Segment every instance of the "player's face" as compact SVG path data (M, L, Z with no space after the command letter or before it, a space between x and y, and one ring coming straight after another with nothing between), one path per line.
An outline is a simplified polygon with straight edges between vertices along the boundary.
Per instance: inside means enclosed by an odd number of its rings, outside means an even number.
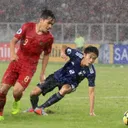
M47 32L51 29L55 21L55 20L49 17L48 19L40 19L40 29L39 27L40 31L47 33L45 32Z
M89 66L94 63L97 57L98 56L94 53L93 52L85 54L84 53L83 65Z

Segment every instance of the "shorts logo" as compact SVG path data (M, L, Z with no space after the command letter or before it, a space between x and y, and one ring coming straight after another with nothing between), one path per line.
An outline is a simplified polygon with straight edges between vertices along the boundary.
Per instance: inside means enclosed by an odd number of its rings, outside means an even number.
M22 33L22 29L21 28L15 33L17 34L21 34Z

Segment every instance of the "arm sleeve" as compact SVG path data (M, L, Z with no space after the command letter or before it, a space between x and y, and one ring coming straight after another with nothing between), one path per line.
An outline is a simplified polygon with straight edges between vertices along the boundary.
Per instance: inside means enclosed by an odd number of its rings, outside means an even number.
M91 75L87 77L88 81L88 86L90 87L94 87L95 85L95 75Z
M67 50L66 48L65 53L70 59L75 56L76 50L69 47L67 47Z
M14 37L15 37L19 40L23 38L24 38L27 28L27 24L23 24L19 30L15 33Z
M65 54L71 59L76 59L74 58L78 57L82 59L83 58L83 54L79 51L75 49L73 49L69 47L65 50Z

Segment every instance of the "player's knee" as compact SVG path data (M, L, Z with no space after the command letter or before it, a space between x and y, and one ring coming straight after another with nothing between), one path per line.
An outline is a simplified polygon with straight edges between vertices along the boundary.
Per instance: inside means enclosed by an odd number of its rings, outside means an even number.
M6 84L2 84L0 87L0 93L7 95L5 94L7 94L10 87L10 86Z
M13 91L13 97L16 99L20 99L22 97L23 91Z
M61 88L59 92L62 96L64 96L72 91L72 88L70 87L66 88Z
M36 92L34 90L30 92L30 97L37 95L36 94Z
M35 89L31 91L30 96L30 97L35 96L36 96L40 95L41 91L41 89L37 87Z
M22 89L19 89L14 87L13 89L13 93L14 95L23 94L21 93L25 90Z
M23 86L22 87L20 83L16 83L13 89L13 94L14 98L17 97L21 97L24 91L25 90Z

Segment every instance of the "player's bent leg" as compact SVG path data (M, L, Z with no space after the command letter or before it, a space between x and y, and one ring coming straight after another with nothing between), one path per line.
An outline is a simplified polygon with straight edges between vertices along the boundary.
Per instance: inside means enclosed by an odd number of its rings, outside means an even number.
M4 107L6 103L6 97L7 93L11 86L6 84L3 84L3 82L0 88L0 121L4 120L3 113Z
M72 90L71 86L66 84L67 85L63 85L58 93L53 94L45 103L39 106L39 108L45 108L50 106L54 104L60 100L66 95L64 94L70 93Z
M42 90L38 87L34 88L30 94L30 101L32 106L33 107L26 110L22 112L25 112L23 113L29 112L30 113L34 112L34 110L37 106L39 99L39 95L40 95Z
M6 95L1 92L0 93L0 116L3 116L3 112L6 101Z
M40 95L42 90L38 87L37 87L33 90L32 91L30 94L30 101L33 109L35 109L37 106L39 99L39 95Z
M60 94L60 95L64 96L69 93L72 92L72 89L70 85L66 84L64 85L63 85L59 92Z
M45 103L39 106L39 108L43 108L43 109L50 106L54 104L63 98L63 97L59 92L54 94L45 102Z
M20 112L20 100L22 96L24 89L21 85L21 84L17 82L14 87L13 92L13 96L15 100L13 103L12 108L12 112L10 112L14 115Z
M3 112L6 101L6 95L1 93L0 91L0 121L3 121L4 119Z
M70 85L63 85L59 92L54 94L43 104L39 106L39 108L43 108L43 109L52 105L61 100L65 95L66 94L72 91L72 89Z

